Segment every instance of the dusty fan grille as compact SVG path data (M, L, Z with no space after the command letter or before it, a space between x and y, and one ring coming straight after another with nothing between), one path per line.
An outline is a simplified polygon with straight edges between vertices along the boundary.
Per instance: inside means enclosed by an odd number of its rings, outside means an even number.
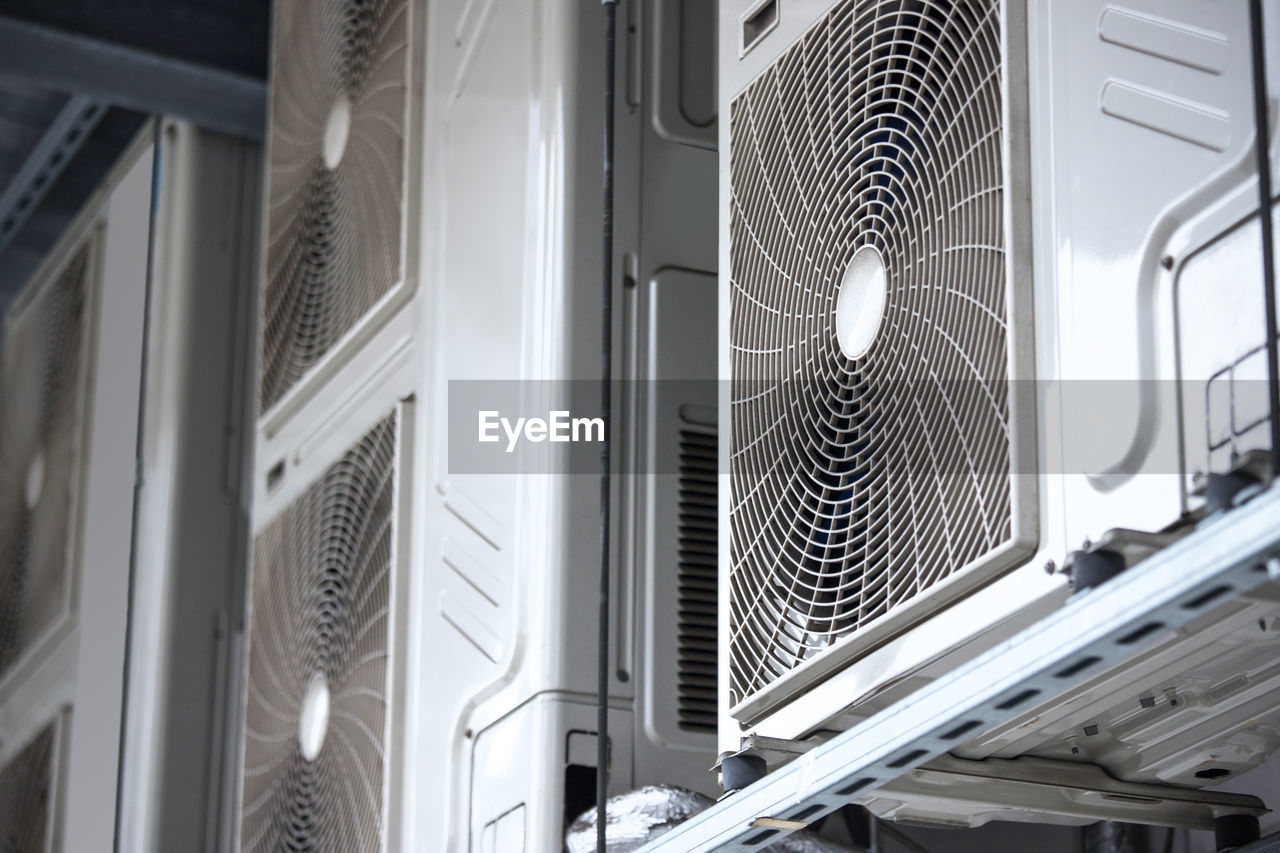
M731 454L731 704L742 702L817 655L987 555L1011 537L1007 323L1002 157L1002 50L999 0L852 0L838 4L737 96L731 107L731 355L733 376ZM888 281L882 320L868 348L851 358L838 342L835 321L838 291L855 253L867 245L879 251Z
M53 781L56 757L57 723L47 727L7 765L0 772L0 851L7 853L39 853L48 849L51 832Z
M396 430L394 417L387 417L255 538L250 617L249 662L244 744L241 849L248 851L374 851L383 849L388 663ZM323 676L331 697L327 729L318 752L308 761L302 750L299 734L304 699L317 675Z
M274 64L269 135L269 201L259 387L260 409L265 412L310 371L402 278L402 244L408 59L407 0L280 0L275 13ZM333 145L333 119L338 103L349 106L344 145Z
M74 480L79 438L85 312L93 244L86 239L52 280L46 280L14 318L6 333L0 368L0 675L10 667L23 652L65 609L69 588L69 550Z

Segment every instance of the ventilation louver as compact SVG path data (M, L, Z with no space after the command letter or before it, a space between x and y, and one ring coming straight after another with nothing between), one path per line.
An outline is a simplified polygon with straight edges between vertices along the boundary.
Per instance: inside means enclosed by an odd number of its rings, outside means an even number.
M679 460L678 603L677 672L678 723L683 730L714 733L717 729L718 570L717 555L717 443L715 432L685 427L680 430Z
M1008 316L1002 151L1003 102L1000 0L849 0L839 3L740 92L731 105L730 223L731 445L731 704L741 720L748 699L756 712L777 699L765 690L839 641L864 631L914 600L913 609L963 569L974 569L1011 538Z
M255 538L250 615L240 848L246 851L377 851L385 847L384 809L386 780L390 610L396 430L394 416L379 423Z
M275 11L272 94L269 128L269 183L259 391L260 410L266 412L364 318L403 278L405 134L409 51L407 0L281 0Z
M65 611L69 594L70 547L74 487L82 409L83 339L93 244L87 239L52 278L38 284L30 300L19 306L5 333L0 379L0 674L7 670L35 640Z
M56 723L48 726L7 765L0 772L0 851L7 853L40 853L51 849L52 833L51 821L54 813L52 803L58 727Z

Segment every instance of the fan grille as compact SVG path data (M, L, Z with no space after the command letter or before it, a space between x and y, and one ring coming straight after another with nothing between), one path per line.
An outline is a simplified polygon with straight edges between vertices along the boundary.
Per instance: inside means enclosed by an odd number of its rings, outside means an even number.
M308 373L401 279L408 59L407 0L282 0L277 4L269 140L269 199L259 387L259 407L265 412Z
M679 608L677 641L678 657L677 680L678 718L681 729L715 733L717 726L718 571L717 560L717 440L714 432L686 427L680 430L678 503L679 513L678 547L679 551L678 576Z
M0 772L0 851L7 853L36 853L49 849L51 830L53 779L57 723L48 726Z
M999 0L850 0L838 4L737 96L731 105L730 230L732 414L731 455L731 704L739 704L841 639L855 634L1011 539L1006 270L1002 157L1002 50ZM886 281L883 308L867 346L851 356L837 333L837 301L856 252L872 246L882 262Z
M373 851L383 849L387 698L396 432L394 416L387 417L333 465L255 539L251 601L240 848L247 851ZM302 743L303 703L319 675L329 689L328 724L320 742Z
M7 670L23 652L65 609L69 590L69 547L73 494L81 415L82 347L92 243L86 239L52 280L43 284L9 326L0 363L0 674Z

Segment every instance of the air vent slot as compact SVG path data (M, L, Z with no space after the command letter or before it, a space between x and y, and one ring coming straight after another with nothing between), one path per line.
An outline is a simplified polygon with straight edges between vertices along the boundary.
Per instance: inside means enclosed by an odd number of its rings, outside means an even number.
M749 51L777 26L779 19L778 0L767 0L749 11L742 19L741 49L742 55Z
M677 582L678 586L677 673L678 724L683 730L715 733L717 724L717 655L718 583L717 536L717 438L715 432L685 424L680 432L678 509L679 513Z

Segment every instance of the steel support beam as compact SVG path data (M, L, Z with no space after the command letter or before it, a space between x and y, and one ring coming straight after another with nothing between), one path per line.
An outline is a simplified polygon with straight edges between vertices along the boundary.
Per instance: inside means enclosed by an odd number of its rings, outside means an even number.
M80 94L144 113L174 115L208 128L252 139L262 138L266 114L266 81L242 74L9 17L0 17L0 75L27 80L56 90ZM189 33L188 38L199 39L200 33Z
M45 132L20 169L0 192L0 253L4 250L73 158L108 109L103 103L82 95L72 95Z
M1274 488L1231 512L1203 523L1200 529L1098 588L1079 595L1060 610L974 660L692 818L641 849L650 853L670 851L758 850L778 841L789 829L756 822L765 817L789 822L796 828L863 797L918 766L1014 718L1029 701L1068 696L1101 667L1121 662L1207 611L1280 576L1280 488Z

